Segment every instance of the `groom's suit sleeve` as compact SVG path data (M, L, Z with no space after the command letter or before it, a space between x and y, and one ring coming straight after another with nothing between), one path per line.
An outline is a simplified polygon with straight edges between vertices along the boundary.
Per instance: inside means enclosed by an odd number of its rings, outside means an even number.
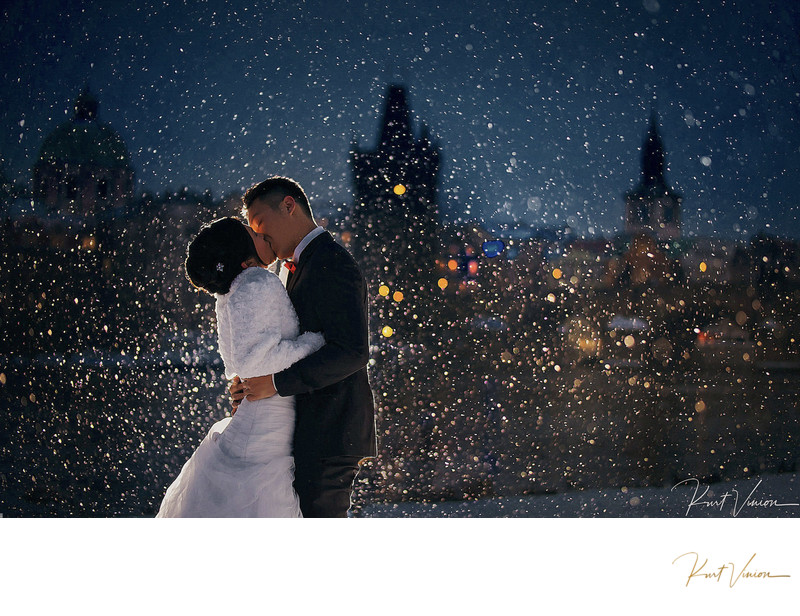
M369 358L369 339L366 303L366 285L360 271L350 256L341 248L327 255L321 268L315 265L309 273L313 278L305 282L306 295L303 300L307 309L313 310L316 323L320 325L326 343L322 348L273 376L274 385L280 396L288 396L312 392L337 383L365 367Z

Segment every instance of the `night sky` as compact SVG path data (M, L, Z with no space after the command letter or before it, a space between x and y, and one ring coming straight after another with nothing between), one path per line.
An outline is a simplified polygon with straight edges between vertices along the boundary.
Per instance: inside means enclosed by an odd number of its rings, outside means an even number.
M184 186L221 196L279 172L297 178L316 201L351 202L348 150L354 137L362 147L375 143L387 85L398 81L407 85L417 132L425 122L443 151L441 206L449 219L481 219L488 225L517 219L540 227L569 224L582 234L613 234L622 230L623 194L639 181L641 147L653 106L657 110L667 154L667 181L684 196L684 232L745 239L760 229L800 238L800 3L764 0L701 2L646 0L435 2L309 0L305 2L183 1L5 1L1 31L0 154L5 173L26 185L44 137L72 114L72 102L87 82L100 101L100 118L121 133L131 152L139 189L160 190Z

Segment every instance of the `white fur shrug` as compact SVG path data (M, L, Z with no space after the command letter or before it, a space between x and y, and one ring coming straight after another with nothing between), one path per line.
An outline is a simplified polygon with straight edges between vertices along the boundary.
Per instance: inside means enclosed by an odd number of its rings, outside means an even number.
M320 333L308 332L298 337L299 329L298 319L284 286L276 275L260 267L251 267L242 271L233 281L229 293L216 296L216 310L220 353L224 362L226 379L237 375L242 379L278 373L323 346L324 338Z

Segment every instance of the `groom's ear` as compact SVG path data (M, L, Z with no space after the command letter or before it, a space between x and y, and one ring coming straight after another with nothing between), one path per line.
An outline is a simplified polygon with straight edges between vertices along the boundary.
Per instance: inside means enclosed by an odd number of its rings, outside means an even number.
M284 199L285 206L288 213L290 214L294 211L297 206L297 204L294 198L288 195Z

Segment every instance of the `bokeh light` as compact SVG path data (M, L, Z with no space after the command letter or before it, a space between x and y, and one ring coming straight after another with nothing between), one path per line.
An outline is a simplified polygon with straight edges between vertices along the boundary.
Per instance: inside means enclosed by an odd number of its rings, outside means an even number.
M489 258L493 258L497 257L502 254L505 248L505 243L501 240L488 240L482 243L482 247L483 253Z

